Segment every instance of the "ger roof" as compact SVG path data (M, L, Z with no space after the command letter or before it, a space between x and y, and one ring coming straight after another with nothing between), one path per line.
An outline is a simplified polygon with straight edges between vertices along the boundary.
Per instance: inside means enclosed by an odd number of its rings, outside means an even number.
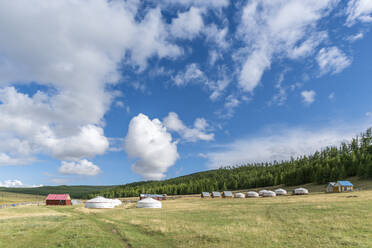
M349 181L338 181L337 183L342 186L353 186L353 184Z
M71 200L70 196L68 195L70 194L49 194L46 199L47 200Z

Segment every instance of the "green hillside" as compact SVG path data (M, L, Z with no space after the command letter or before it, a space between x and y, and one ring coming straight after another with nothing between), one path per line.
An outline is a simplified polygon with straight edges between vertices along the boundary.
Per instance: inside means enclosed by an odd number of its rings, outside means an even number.
M236 190L279 185L292 186L310 183L324 184L330 181L334 181L351 177L357 177L361 179L365 179L372 178L372 130L370 127L366 132L357 137L353 138L349 143L344 143L337 147L328 147L309 156L304 156L286 161L267 163L247 164L242 166L232 167L226 167L216 170L211 170L166 180L160 181L154 181L138 182L116 187L96 194L91 194L90 197L100 194L109 197L121 197L136 196L140 193L158 193L174 195L185 194L195 194L203 191L228 190Z
M51 193L58 194L69 194L73 198L87 198L89 194L93 194L104 190L109 190L113 188L115 186L69 186L64 185L60 186L47 186L31 188L10 188L0 187L0 192L8 192L28 194L39 195L43 195L43 196L47 195Z

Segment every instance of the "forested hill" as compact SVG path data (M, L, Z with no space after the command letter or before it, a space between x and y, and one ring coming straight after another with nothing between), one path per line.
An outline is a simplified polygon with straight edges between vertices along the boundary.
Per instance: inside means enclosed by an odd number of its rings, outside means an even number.
M372 139L371 132L371 128L359 136L354 138L348 143L341 144L340 147L328 147L309 156L305 156L287 161L269 163L249 164L237 167L227 167L216 170L212 170L161 181L154 181L138 182L115 187L101 192L88 195L91 197L98 195L103 195L107 197L115 197L138 196L139 193L157 193L174 195L181 194L190 194L199 193L203 191L215 191L245 189L257 187L272 186L283 184L290 186L304 184L312 182L322 184L330 181L334 181L350 177L357 176L361 178L372 178Z
M59 186L46 186L30 188L10 188L0 187L0 191L18 193L38 195L43 195L45 196L49 194L63 194L68 193L73 198L86 198L89 196L88 195L97 193L101 191L106 191L110 190L115 187L113 186L70 186L63 185Z

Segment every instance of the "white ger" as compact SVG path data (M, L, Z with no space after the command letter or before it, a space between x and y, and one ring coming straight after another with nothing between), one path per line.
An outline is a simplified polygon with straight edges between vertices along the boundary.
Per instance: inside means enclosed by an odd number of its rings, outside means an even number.
M95 208L102 209L109 208L113 208L116 206L113 200L112 199L108 199L101 196L99 196L85 202L85 207L88 208Z
M152 198L147 198L143 199L137 202L137 208L162 208L162 203L159 201Z

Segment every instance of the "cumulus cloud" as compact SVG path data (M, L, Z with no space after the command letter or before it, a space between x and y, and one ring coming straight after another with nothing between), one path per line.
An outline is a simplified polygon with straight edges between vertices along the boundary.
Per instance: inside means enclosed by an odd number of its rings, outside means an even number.
M170 112L167 117L164 118L163 123L167 130L174 132L176 132L186 141L191 142L195 142L200 140L209 141L214 139L214 134L212 133L207 133L206 130L207 129L209 125L205 119L203 118L197 118L194 123L194 127L192 128L187 127L179 118L177 113L171 112Z
M25 188L36 187L40 187L44 185L24 185L22 182L22 181L16 179L14 180L5 180L3 184L0 180L0 187L17 188Z
M315 100L316 92L313 90L305 91L307 90L303 91L302 90L301 94L304 103L309 105L313 103Z
M350 26L354 25L357 21L364 22L372 22L372 2L369 0L352 0L348 2L348 5L346 11L347 16L346 25Z
M99 167L91 162L85 159L84 159L77 162L70 162L62 161L61 166L58 171L63 174L72 174L90 176L94 176L100 173L101 171Z
M157 119L150 120L145 114L139 114L130 121L128 132L124 141L124 147L127 154L131 157L135 158L136 160L132 165L132 170L136 173L140 174L144 179L153 180L157 180L162 179L165 175L164 173L174 164L179 157L177 150L177 146L176 142L172 141L172 137L170 133L168 133L166 127Z
M258 85L263 75L264 71L270 68L274 55L278 55L294 59L303 57L309 55L319 44L323 40L327 37L326 33L318 31L316 27L318 21L329 13L329 9L331 9L336 1L332 0L324 1L298 1L294 0L288 1L262 1L254 0L247 2L243 9L240 23L237 33L237 37L242 40L245 45L235 56L235 59L242 64L239 74L239 85L241 89L248 92L252 92Z
M322 74L328 73L329 72L333 74L339 73L351 64L351 59L350 59L341 51L336 47L332 47L328 48L322 48L319 52L316 59L317 59L318 64Z
M349 140L360 132L365 130L369 126L365 125L356 125L347 127L335 126L328 128L320 128L315 130L307 128L298 128L282 129L278 128L270 132L252 138L240 139L228 144L224 144L217 147L217 151L206 154L209 168L218 168L222 166L243 164L250 163L288 160L292 157L297 157L311 154L327 146L336 146L344 142Z
M179 13L177 18L173 18L170 28L171 33L174 37L179 38L188 39L192 39L200 33L204 26L204 24L202 16L202 10L194 7L191 7L187 12Z
M142 69L146 67L148 57L174 58L182 53L181 49L167 41L168 31L159 8L149 8L142 19L136 18L139 1L108 1L104 0L76 1L20 0L20 1L0 1L0 29L3 37L0 41L0 135L3 141L0 147L1 161L5 164L22 164L40 153L50 155L58 159L74 161L104 153L108 148L108 142L103 132L104 116L116 95L107 85L117 82L120 76L116 66L120 63L129 64ZM17 88L11 86L16 83L26 85L34 82L41 89L32 95L23 93Z

